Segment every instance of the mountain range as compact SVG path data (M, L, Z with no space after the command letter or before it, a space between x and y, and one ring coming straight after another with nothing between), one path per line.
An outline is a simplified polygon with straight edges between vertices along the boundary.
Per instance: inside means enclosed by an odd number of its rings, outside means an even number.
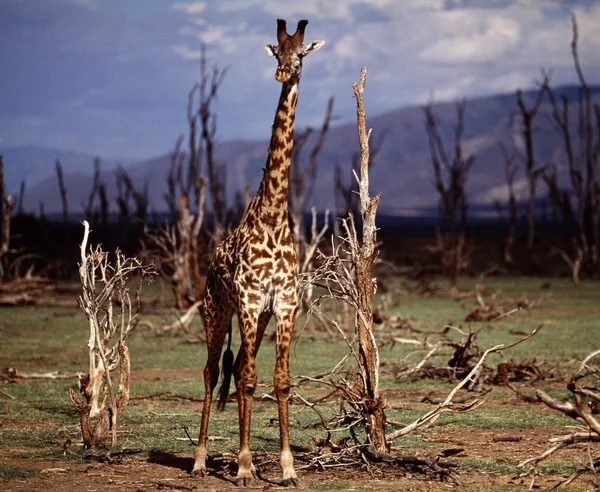
M9 192L17 193L22 179L27 183L23 202L25 211L38 211L41 202L48 213L61 211L61 203L54 167L55 159L62 163L71 212L81 212L92 187L92 163L95 157L101 158L102 178L106 185L109 199L114 203L116 192L114 171L117 166L123 166L140 189L148 185L151 210L162 211L167 209L163 198L167 188L166 178L170 165L169 153L139 162L122 161L84 154L33 147L0 147L4 160L6 186ZM413 215L421 209L435 206L438 198L433 183L433 171L422 106L411 106L368 117L367 126L372 129L372 145L382 139L370 173L371 195L381 193L380 212L392 215ZM505 201L507 196L504 158L500 150L502 143L521 166L515 181L515 189L524 196L525 189L523 145L515 93L508 93L468 100L463 138L463 155L473 154L475 158L467 183L467 190L470 204L488 205L497 200ZM346 183L350 183L352 157L358 150L356 123L347 123L331 127L318 158L318 169L313 191L308 203L322 209L335 206L334 178L336 165L345 168ZM234 194L249 184L251 196L258 187L265 163L268 141L252 141L236 140L217 143L215 150L216 161L226 164L228 196L232 204ZM559 170L559 182L567 183L568 175L564 163L564 145L550 118L550 103L545 99L536 120L535 146L538 165L554 162ZM440 134L445 141L448 152L452 152L456 120L455 104L451 102L433 104ZM570 104L574 122L579 90L575 85L555 88L556 95L565 95ZM523 91L523 98L528 108L534 104L538 90ZM315 143L317 130L306 142L304 154L308 154ZM594 102L600 102L600 86L592 88ZM309 155L301 157L301 165L305 165Z

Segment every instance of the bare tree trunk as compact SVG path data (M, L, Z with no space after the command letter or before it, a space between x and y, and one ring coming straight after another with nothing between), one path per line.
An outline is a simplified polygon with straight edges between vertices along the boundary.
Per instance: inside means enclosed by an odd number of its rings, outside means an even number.
M198 108L195 114L189 106L188 113L193 115L200 123L201 150L205 158L207 176L213 214L213 235L212 242L215 246L221 243L227 232L228 223L228 212L226 188L227 177L225 165L217 163L214 154L214 146L216 135L216 116L212 108L212 104L216 100L220 86L224 79L228 69L221 70L218 66L214 65L209 73L207 69L205 50L203 45L200 61L200 80L192 89L190 93L190 105L193 104L193 98L196 91L198 92Z
M20 187L19 192L17 198L16 214L18 215L22 215L23 213L23 206L26 187L26 183L23 179L20 184Z
M528 197L526 213L527 231L526 245L530 260L534 265L538 262L534 251L535 243L535 206L537 183L538 178L543 172L543 167L536 168L536 160L533 137L534 133L533 123L543 100L544 90L541 88L532 107L527 108L520 88L516 92L517 103L521 118L521 131L525 147L525 172L528 182ZM545 76L545 82L547 82L547 76Z
M436 187L439 197L440 226L436 235L436 251L441 257L442 266L449 273L452 284L455 285L458 277L468 263L466 243L468 202L466 192L466 184L474 159L473 155L463 157L462 143L466 105L466 101L456 101L457 121L454 138L454 144L452 158L448 153L439 131L431 102L423 108L425 115L425 125L428 136Z
M567 224L576 216L576 231L569 231L573 238L575 259L570 260L575 265L584 265L591 274L597 274L600 263L600 181L598 177L599 158L598 143L600 136L600 105L592 103L592 95L581 68L578 52L578 29L576 17L572 14L572 35L571 48L574 67L580 83L579 93L577 131L572 133L569 115L570 106L567 98L564 94L558 102L546 75L541 87L548 95L552 108L552 116L556 126L563 139L570 180L576 204L576 215L573 210L569 194L562 194L558 192L555 169L548 166L545 179L549 187L551 197L563 213L563 218Z
M352 85L357 102L357 117L358 137L360 145L360 164L359 193L363 226L362 235L362 244L360 244L352 221L352 231L350 231L352 261L355 267L358 298L356 321L358 327L360 370L362 378L365 403L368 421L366 428L369 441L377 452L388 452L389 448L385 435L385 415L384 410L385 402L379 393L379 374L380 364L379 353L373 330L373 299L375 286L372 275L372 267L377 255L376 248L376 231L375 216L380 196L371 199L369 195L369 139L371 131L367 132L363 95L366 79L367 69L363 66L359 82Z
M88 196L88 201L86 205L84 205L84 214L87 220L93 225L98 221L100 213L100 209L95 207L95 197L100 194L100 189L102 185L100 180L101 170L101 162L99 158L93 160L93 173L92 188Z
M512 252L514 245L516 236L517 214L517 203L514 188L514 182L518 169L514 162L514 157L509 155L506 149L503 145L500 145L500 149L503 155L505 164L505 173L508 189L508 232L504 250L504 261L509 264L513 262Z
M64 179L62 166L58 158L55 162L55 168L58 181L60 195L61 197L63 220L64 223L67 223L69 219L68 216L67 190L64 183Z
M9 251L10 235L11 218L13 207L13 201L11 196L7 194L5 186L4 174L3 157L4 156L0 155L0 259ZM0 267L0 273L2 272L1 265ZM2 280L2 275L0 275L0 280Z

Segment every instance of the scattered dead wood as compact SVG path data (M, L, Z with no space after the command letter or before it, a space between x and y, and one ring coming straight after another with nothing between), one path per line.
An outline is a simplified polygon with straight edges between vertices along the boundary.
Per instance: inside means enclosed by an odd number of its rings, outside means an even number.
M524 342L536 334L540 328L537 328L529 334L509 345L498 345L487 350L480 356L478 361L472 368L453 389L444 400L433 409L410 424L387 435L386 440L391 441L407 434L415 430L415 429L433 425L442 413L449 411L456 412L467 412L479 407L485 402L485 400L475 399L470 402L463 404L454 403L453 400L459 390L464 387L473 386L479 378L479 374L484 366L484 361L490 353L501 352Z
M510 382L520 382L527 381L532 382L551 378L553 377L552 373L543 370L537 362L535 358L520 362L516 362L512 359L506 362L499 363L497 366L496 373L493 379L493 385L505 386Z
M19 372L16 368L10 367L5 367L2 371L2 378L12 380L19 380L38 379L59 380L76 378L78 374L61 374L57 372L39 373L25 373Z
M19 275L17 266L14 264L19 262L21 258L17 258L13 263L9 269L14 271L10 276L12 280L0 283L0 306L8 306L29 305L38 303L41 297L55 292L57 288L56 282L46 277L38 276L33 273L34 267L30 266L24 275Z
M539 389L535 389L535 397L524 395L521 391L511 388L520 395L527 396L529 401L540 403L577 421L578 425L566 434L549 439L551 446L541 454L524 460L517 466L526 470L518 477L531 477L531 487L533 487L536 477L540 474L539 465L560 450L582 444L588 444L583 448L579 447L583 454L580 466L570 476L556 484L552 489L567 486L580 477L585 476L589 478L595 487L600 487L600 480L597 471L600 461L598 447L591 444L600 442L600 421L597 416L600 412L600 366L591 362L600 355L600 349L588 354L581 363L579 368L571 377L566 387L571 394L570 399L566 401L558 400Z
M295 454L298 469L327 470L343 468L364 468L372 474L384 474L392 468L420 475L425 479L443 481L448 481L458 484L458 475L452 471L457 467L454 463L445 462L439 459L430 459L411 455L377 452L371 445L354 445L350 443L348 438L343 438L336 442L331 439L331 433L324 439L314 440L315 448L313 452ZM261 466L260 460L257 466Z
M194 402L200 402L204 400L200 399L194 398L187 395L178 394L170 392L158 392L153 394L134 396L136 397L130 397L130 400L137 400L158 399L163 398L165 399L182 400Z
M181 315L178 315L174 321L167 323L157 325L147 320L143 320L138 323L138 326L147 326L155 336L174 336L179 334L183 334L187 342L192 343L197 343L204 340L202 333L191 330L190 326L202 303L201 299L192 305Z

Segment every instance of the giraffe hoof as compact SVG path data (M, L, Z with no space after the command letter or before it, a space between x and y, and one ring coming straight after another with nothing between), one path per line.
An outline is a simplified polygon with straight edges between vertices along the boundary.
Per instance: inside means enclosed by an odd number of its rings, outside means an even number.
M235 483L236 486L239 487L248 487L251 485L252 479L249 477L242 477L240 478L236 478Z
M206 475L206 470L204 469L199 468L197 469L193 469L190 474L191 477L194 478L204 478Z
M299 482L298 478L294 478L289 478L282 480L281 485L285 487L297 487L300 485Z

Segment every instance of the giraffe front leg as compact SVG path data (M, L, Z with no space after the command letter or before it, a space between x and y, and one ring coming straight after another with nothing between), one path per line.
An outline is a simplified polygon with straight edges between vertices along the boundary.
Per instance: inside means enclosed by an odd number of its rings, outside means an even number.
M240 424L240 449L238 457L238 471L235 480L235 485L249 487L253 478L256 478L256 471L252 460L252 456L249 444L251 423L251 414L252 404L256 386L256 374L254 370L254 378L242 376L240 380L238 394L238 400Z
M290 387L289 357L291 336L293 328L293 314L280 321L278 319L277 334L276 363L274 378L274 386L277 398L279 419L280 437L280 462L282 470L282 485L288 487L292 486L295 487L299 486L299 481L293 465L293 458L290 447L289 436L289 421L288 412Z
M256 472L252 460L252 456L249 443L250 439L252 405L257 382L257 376L255 364L255 358L257 342L256 317L247 313L238 316L241 326L241 345L239 359L239 364L236 368L235 374L238 400L239 423L240 433L240 449L238 457L238 471L235 480L235 485L247 487L251 485L252 479L256 477Z
M206 474L206 469L207 449L206 445L212 395L218 381L218 367L211 367L211 362L209 361L204 369L205 395L198 443L194 452L194 465L190 475L193 477L204 477Z

